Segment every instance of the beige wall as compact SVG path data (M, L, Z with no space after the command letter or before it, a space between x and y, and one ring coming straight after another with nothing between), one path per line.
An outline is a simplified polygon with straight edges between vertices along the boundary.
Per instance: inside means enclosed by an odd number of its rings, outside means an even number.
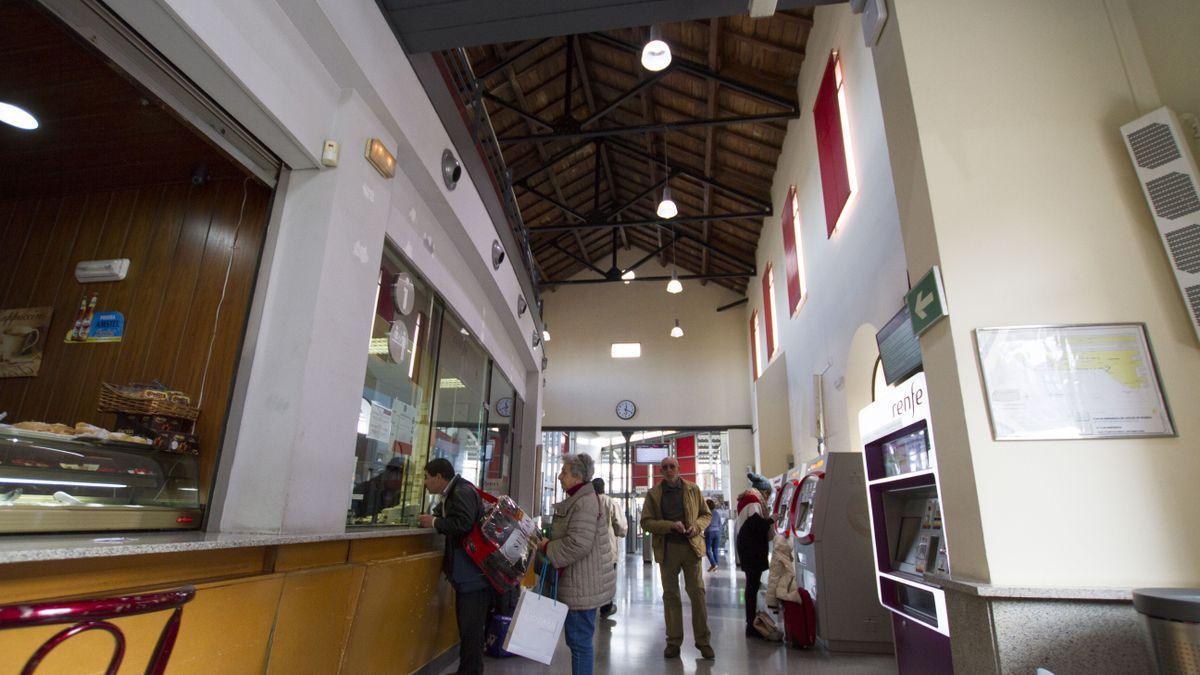
M716 312L717 307L738 299L737 295L713 283L702 287L698 281L685 281L683 294L667 294L664 282L562 286L557 291L544 293L544 315L553 340L545 347L549 360L545 381L543 427L633 426L654 428L667 427L749 425L751 420L747 361L748 325L738 309ZM643 357L636 359L611 359L611 342L641 342ZM638 406L637 416L628 422L616 418L614 408L621 399L632 399ZM653 261L636 270L643 277L670 273ZM676 340L668 336L677 311L685 336ZM644 255L644 251L622 252L621 265L631 264Z
M772 476L787 468L787 453L792 455L796 466L817 456L813 374L824 374L824 387L827 451L856 451L857 410L871 400L863 397L877 353L872 328L865 347L851 348L862 326L881 326L900 309L907 286L904 252L871 53L863 45L858 18L844 5L818 7L798 83L802 116L790 123L771 191L776 214L782 214L789 186L796 185L800 208L800 237L808 294L796 315L790 316L780 216L765 219L758 252L758 270L763 271L769 262L775 270L776 311L780 350L757 383L758 434L763 470ZM811 108L831 50L840 49L847 86L847 106L859 189L850 199L837 231L828 238ZM777 386L777 377L785 381L787 414L782 424L763 417L764 395L779 399L765 388ZM759 310L761 332L765 330L761 275L752 281L746 317Z
M754 430L758 445L758 471L769 477L785 472L794 456L791 432L793 425L791 418L793 407L789 402L787 360L787 355L780 352L755 383L755 423Z
M1200 581L1200 515L1193 496L1200 474L1195 438L1200 429L1200 351L1120 137L1119 127L1139 115L1107 7L1101 2L1009 2L910 0L898 3L887 28L891 59L899 58L896 30L902 38L906 74L889 71L884 90L885 108L906 106L895 98L897 78L907 77L919 148L897 135L905 156L896 162L897 183L928 179L928 210L908 203L901 209L913 278L939 258L952 315L922 338L930 384L950 551L956 575L989 575L992 583L1046 586L1122 586L1193 585ZM985 326L1111 322L1146 322L1179 433L1179 438L1003 443L992 441L971 332ZM960 545L982 532L983 546Z
M1193 0L1109 0L1109 3L1127 2L1141 42L1151 74L1163 104L1171 107L1178 113L1200 114L1200 38L1200 3Z

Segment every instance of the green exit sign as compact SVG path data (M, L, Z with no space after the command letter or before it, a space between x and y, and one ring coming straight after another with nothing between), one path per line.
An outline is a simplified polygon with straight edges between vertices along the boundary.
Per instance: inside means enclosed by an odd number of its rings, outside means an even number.
M945 299L945 294L939 269L935 264L905 296L914 334L921 335L931 326L939 320L948 315L948 309Z

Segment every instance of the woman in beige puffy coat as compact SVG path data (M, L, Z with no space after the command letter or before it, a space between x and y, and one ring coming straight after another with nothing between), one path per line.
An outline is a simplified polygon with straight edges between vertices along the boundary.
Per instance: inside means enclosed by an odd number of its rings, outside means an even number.
M778 535L774 538L767 586L765 595L767 606L775 610L779 605L778 600L786 600L794 602L800 602L799 587L795 569L795 557L791 541L786 536Z
M551 565L558 569L558 599L566 604L569 609L564 629L566 640L572 654L572 675L592 675L594 660L594 636L598 608L610 602L615 595L616 574L612 564L612 554L608 531L608 513L591 482L594 472L594 461L590 456L581 453L563 457L563 467L558 478L568 497L555 505L549 540L544 545L544 552Z

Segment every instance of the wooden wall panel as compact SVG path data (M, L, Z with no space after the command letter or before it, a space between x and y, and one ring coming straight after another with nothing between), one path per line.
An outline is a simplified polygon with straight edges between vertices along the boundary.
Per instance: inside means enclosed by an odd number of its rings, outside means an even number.
M324 675L338 672L347 643L366 568L362 565L341 565L334 567L288 574L285 579L270 645L266 675L292 675L307 674Z
M368 564L341 670L346 673L412 672L437 657L458 641L453 596L448 583L440 574L441 556L438 552L394 560Z
M55 308L41 371L37 377L0 379L0 410L9 411L8 421L35 420L72 424L83 421L111 428L115 418L96 411L100 384L159 381L188 393L202 408L197 430L201 445L201 495L206 498L216 462L252 290L263 243L271 195L268 189L251 180L225 179L197 187L187 183L159 184L130 189L38 198L0 200L0 249L7 264L0 265L0 309L51 305ZM82 298L99 293L97 310L120 311L126 316L126 331L122 343L63 344ZM74 265L81 260L130 257L130 273L125 281L82 285L74 279Z

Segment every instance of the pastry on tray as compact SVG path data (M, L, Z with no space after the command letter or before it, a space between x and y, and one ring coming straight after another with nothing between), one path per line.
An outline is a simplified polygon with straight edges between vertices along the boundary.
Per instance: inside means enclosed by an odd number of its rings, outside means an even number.
M64 424L54 423L48 423L37 421L24 421L12 425L13 427L21 430L73 436L77 433L75 428Z

